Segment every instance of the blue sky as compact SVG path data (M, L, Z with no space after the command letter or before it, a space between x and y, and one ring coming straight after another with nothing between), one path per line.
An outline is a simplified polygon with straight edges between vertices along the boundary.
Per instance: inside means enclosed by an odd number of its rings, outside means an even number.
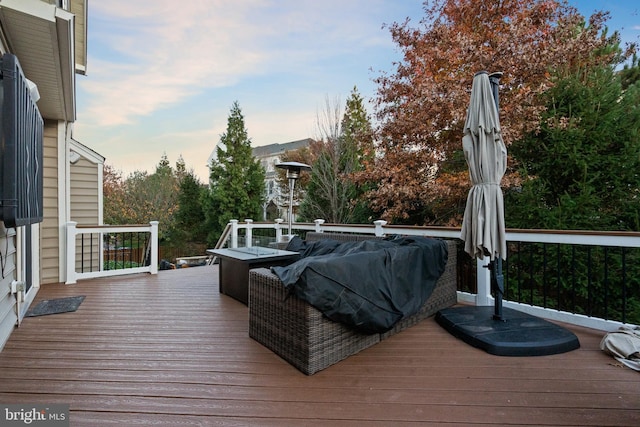
M89 2L87 76L77 76L78 100L74 138L106 157L106 162L127 175L136 170L152 170L165 153L173 166L180 155L204 182L207 176L207 158L226 129L228 115L233 102L238 101L244 115L246 127L253 146L317 137L316 116L323 109L326 99L340 99L342 106L355 85L367 101L375 96L376 86L372 80L384 71L393 71L393 65L400 57L384 24L403 21L408 17L416 26L423 15L422 0L187 0L103 0ZM640 7L635 0L571 0L584 16L589 16L596 10L611 11L610 29L620 31L624 41L637 41L640 34Z

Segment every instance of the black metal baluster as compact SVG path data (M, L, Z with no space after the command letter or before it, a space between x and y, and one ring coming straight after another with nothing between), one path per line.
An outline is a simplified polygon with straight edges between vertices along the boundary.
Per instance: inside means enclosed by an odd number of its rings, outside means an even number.
M575 309L576 281L576 246L572 244L571 269L572 273L571 294L571 309L567 311L575 313Z
M627 323L626 315L627 301L627 291L626 268L626 256L627 248L622 246L621 250L621 254L622 272L621 271L622 279L622 322Z
M557 274L556 297L556 309L559 310L560 308L560 300L562 293L561 289L562 289L561 258L562 260L561 253L561 246L558 242L556 245L557 269Z
M517 274L518 278L518 288L517 286L518 294L518 302L522 302L522 242L518 242L517 247L518 245L518 261L517 265L518 270Z
M547 243L543 243L543 261L542 282L543 304L543 308L548 308L547 299L547 293L548 289L547 284L548 279L547 278Z
M530 244L529 259L529 302L532 306L533 305L533 301L534 279L534 252L535 244Z
M122 248L123 246L124 237L124 233L118 233L118 237L116 239L117 242L120 241L120 245L116 245L116 248ZM121 249L119 249L117 254L116 255L116 259L118 256L118 252L120 255L120 263L124 263L124 254L123 254ZM116 269L119 266L117 260L116 262Z
M592 255L591 248L589 245L587 248L587 314L592 316L593 312L592 296L593 290L593 285L592 287L593 282L592 277L593 277L592 270Z
M83 233L81 234L80 235L81 248L80 263L81 265L80 270L81 272L85 272L84 267L84 244L85 234Z
M605 246L604 249L604 319L609 319L609 254L609 247Z

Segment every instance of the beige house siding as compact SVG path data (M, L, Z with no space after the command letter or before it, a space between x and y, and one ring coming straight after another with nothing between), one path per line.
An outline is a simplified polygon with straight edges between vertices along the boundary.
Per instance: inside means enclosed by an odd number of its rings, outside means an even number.
M71 220L76 222L80 225L97 225L99 221L99 215L98 208L99 204L98 177L98 166L86 159L81 157L77 162L71 166L70 192L71 200Z
M1 265L2 275L0 281L0 351L12 332L17 321L17 315L15 309L15 297L10 292L10 284L16 277L16 268L15 229L6 229L0 220L0 245Z
M87 4L86 0L70 0L70 10L75 16L74 34L75 42L75 50L76 72L82 74L86 74L87 60Z
M58 175L58 121L45 121L44 133L43 168L43 203L44 219L41 225L40 243L41 247L41 280L42 284L59 282L59 248L61 244L59 224Z
M99 208L100 205L99 200L100 195L99 188L101 184L99 181L99 169L103 166L100 164L96 164L80 156L78 161L71 165L70 172L70 219L80 225L99 225L100 221ZM94 235L92 240L89 236L85 236L84 245L80 240L82 236L81 234L76 241L76 253L79 254L84 251L83 255L77 257L76 264L76 271L81 272L92 271L96 271L99 264L99 256L100 240L99 235Z

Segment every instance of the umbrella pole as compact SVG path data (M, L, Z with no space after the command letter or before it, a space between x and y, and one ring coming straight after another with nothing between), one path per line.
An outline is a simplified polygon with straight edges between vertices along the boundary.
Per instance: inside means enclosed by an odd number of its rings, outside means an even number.
M498 256L494 261L490 261L489 266L491 273L491 281L495 296L494 320L504 321L502 306L502 300L504 292L504 278L502 270L502 259ZM502 72L494 72L488 75L496 108L499 113L499 81L503 74Z
M502 259L498 257L495 261L490 261L489 266L491 278L491 282L495 297L494 311L493 320L506 321L503 315L503 306L502 302L504 291L504 276L502 270Z

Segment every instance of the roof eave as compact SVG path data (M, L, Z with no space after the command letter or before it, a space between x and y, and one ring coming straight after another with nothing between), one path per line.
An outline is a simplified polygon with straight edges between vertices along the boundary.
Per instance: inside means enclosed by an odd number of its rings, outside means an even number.
M35 83L41 96L38 106L43 118L73 122L76 118L75 84L74 31L74 14L38 0L0 0L0 24L8 45L9 51L17 56L26 77Z

